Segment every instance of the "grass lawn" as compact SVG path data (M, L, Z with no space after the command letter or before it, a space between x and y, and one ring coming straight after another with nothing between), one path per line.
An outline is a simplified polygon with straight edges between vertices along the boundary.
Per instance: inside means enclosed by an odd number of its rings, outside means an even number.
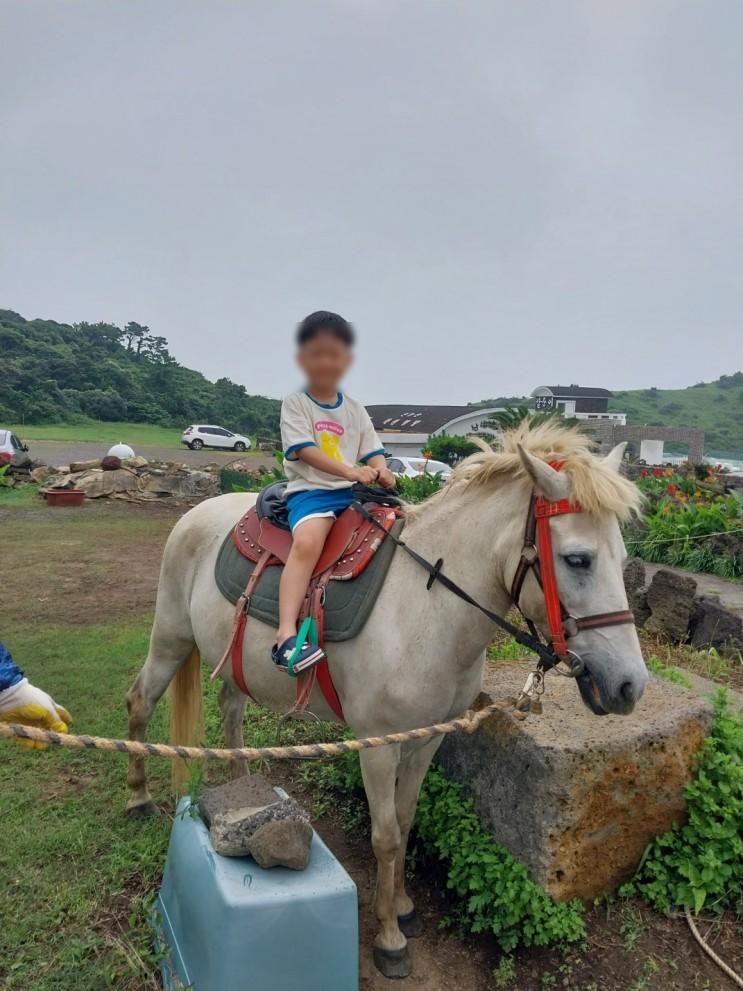
M146 917L162 872L174 805L170 788L170 763L148 760L151 791L163 814L147 821L126 818L125 756L57 749L30 751L0 740L0 990L5 991L141 991L159 988ZM48 509L29 487L0 493L0 525L3 535L0 575L4 606L1 636L26 674L72 711L75 732L114 737L127 737L125 695L146 655L160 555L178 512L101 501L72 511ZM246 725L248 739L256 746L317 738L329 728L295 723L283 726L268 712L255 711ZM207 739L217 745L223 742L214 686L205 683ZM167 702L157 708L148 738L167 741ZM209 769L210 778L223 779L228 773L228 764Z
M132 445L180 447L181 428L169 428L147 423L107 422L88 420L75 423L20 425L11 425L11 429L20 437L27 440L70 441L85 441L112 444L123 441Z

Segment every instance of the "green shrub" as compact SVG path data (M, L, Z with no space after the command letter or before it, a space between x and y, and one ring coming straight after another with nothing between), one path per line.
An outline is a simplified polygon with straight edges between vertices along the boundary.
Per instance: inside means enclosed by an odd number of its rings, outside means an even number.
M692 687L690 679L680 670L676 666L667 665L656 656L652 654L647 660L647 667L650 671L658 676L688 689Z
M470 800L463 797L460 786L448 780L437 766L432 766L424 780L420 795L414 830L419 845L445 862L449 886L461 898L459 923L472 933L492 932L504 952L510 952L519 945L534 946L562 945L583 939L585 934L581 903L576 900L558 904L539 886L530 879L524 866L485 832ZM355 792L362 787L358 759L355 755L330 765L310 767L306 770L316 787L327 794Z
M421 502L440 489L442 484L440 475L426 473L412 478L405 476L398 476L396 480L396 488L398 493L403 500L410 503L416 503Z
M718 910L730 904L743 914L743 715L732 712L725 691L719 690L714 699L715 713L712 731L697 754L695 778L685 789L689 818L653 842L632 882L619 890L622 895L639 894L655 907L665 911L684 905L698 913L704 906Z

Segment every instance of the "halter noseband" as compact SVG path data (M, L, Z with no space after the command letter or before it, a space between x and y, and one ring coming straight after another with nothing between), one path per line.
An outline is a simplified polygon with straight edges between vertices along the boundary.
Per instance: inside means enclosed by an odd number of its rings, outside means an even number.
M557 658L566 659L572 654L567 641L584 630L634 623L634 616L630 609L575 618L570 615L560 599L551 534L550 519L555 516L583 512L583 507L567 499L551 501L542 496L532 494L525 527L522 553L511 587L511 600L521 612L520 599L524 582L528 573L533 572L543 594L552 650ZM533 636L537 636L536 628L532 620L524 616ZM549 464L554 469L559 471L564 463L555 461Z

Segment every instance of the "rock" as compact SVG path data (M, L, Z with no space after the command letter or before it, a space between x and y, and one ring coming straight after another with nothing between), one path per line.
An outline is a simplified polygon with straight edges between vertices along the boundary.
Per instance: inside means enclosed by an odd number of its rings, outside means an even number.
M150 472L143 474L143 490L157 497L168 496L190 499L211 497L219 494L219 477L205 472L189 470L184 468Z
M722 605L718 595L703 595L696 599L691 619L691 644L698 649L713 647L723 652L731 651L734 655L743 649L743 620L740 615Z
M125 460L122 463L125 467L136 470L146 467L149 464L148 459L142 456L135 456Z
M693 757L711 726L711 706L707 701L672 683L652 678L633 715L596 717L586 709L572 680L549 676L541 715L532 714L520 722L504 711L496 712L474 735L454 734L446 737L438 754L446 775L460 783L472 799L487 831L526 866L532 877L560 901L575 897L591 899L610 892L633 874L650 839L665 832L685 815L684 786L693 774ZM484 686L493 699L516 696L533 664L520 662L493 666L487 671Z
M683 642L687 640L697 585L694 579L666 569L660 569L654 575L647 592L647 602L651 614L645 625L648 630L675 642Z
M70 462L69 470L74 473L87 471L99 468L101 467L101 458L96 458L94 459L90 459L74 462Z
M291 798L281 798L266 779L259 775L250 775L226 784L206 789L198 804L203 818L209 828L211 841L216 852L224 856L240 856L251 855L261 867L283 866L297 870L303 870L308 864L313 833L308 813Z
M628 600L628 604L635 617L635 623L638 628L642 627L650 616L650 610L647 599L646 576L645 562L636 556L626 562L624 570L624 582Z
M309 862L313 831L308 818L303 819L293 816L281 819L274 819L257 828L248 841L248 851L253 858L263 869L281 865L294 870L304 870Z
M646 574L644 561L638 557L632 557L627 560L624 569L624 581L625 587L628 597L646 586Z
M40 485L44 483L53 474L52 469L44 465L42 465L35 468L31 471L31 477L33 481Z
M111 455L107 455L100 461L100 467L105 471L117 470L122 467L122 462L119 457Z
M74 488L85 492L88 497L93 499L112 495L135 493L141 482L136 474L123 468L111 471L105 471L98 469L85 472L75 477L74 482Z

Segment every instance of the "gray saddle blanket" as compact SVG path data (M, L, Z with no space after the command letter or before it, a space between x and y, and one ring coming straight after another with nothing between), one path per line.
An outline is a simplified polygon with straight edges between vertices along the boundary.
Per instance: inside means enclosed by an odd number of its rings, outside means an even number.
M396 549L392 540L384 539L366 569L356 579L343 581L330 581L327 588L324 621L326 642L337 642L352 639L361 632L377 599ZM215 567L215 579L220 593L234 605L245 588L254 564L240 554L233 541L231 529L220 548ZM249 615L262 622L274 625L278 624L278 588L283 566L273 566L266 568L251 598ZM405 520L401 519L395 523L391 532L395 536L399 536Z

